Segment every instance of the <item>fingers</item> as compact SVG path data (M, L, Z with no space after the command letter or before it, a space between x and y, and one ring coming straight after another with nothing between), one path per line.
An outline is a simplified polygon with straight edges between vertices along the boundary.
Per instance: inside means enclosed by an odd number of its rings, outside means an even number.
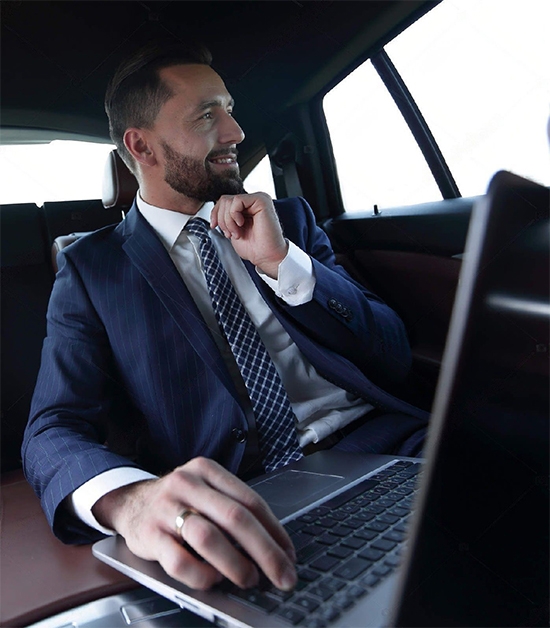
M148 560L157 560L167 574L194 589L205 590L220 582L224 576L216 567L203 560L192 551L191 546L184 544L186 537L181 533L188 524L187 517L182 522L180 517L173 516L174 508L178 508L176 497L171 491L172 480L167 476L162 480L142 485L142 490L134 494L136 498L130 504L130 524L118 531L123 535L130 550L137 555ZM203 519L198 515L189 515L198 519ZM245 581L246 574L240 578ZM180 514L187 509L180 509ZM208 544L211 540L206 538Z
M251 225L255 216L263 212L266 219L276 225L278 220L272 220L275 216L272 199L266 193L256 193L254 194L245 194L232 196L226 195L220 197L212 212L211 219L211 228L219 227L227 238L238 239L244 236L247 230Z
M218 583L223 579L222 574L216 570L213 566L195 557L182 545L181 541L171 537L170 535L166 535L162 543L159 547L157 560L161 565L168 575L193 589L206 590Z
M251 588L259 583L259 572L252 562L246 559L240 551L228 540L217 526L199 513L189 517L181 531L181 535L184 541L191 547L220 574L224 576L242 588Z
M249 510L293 562L295 561L295 552L293 544L288 535L265 501L253 490L235 476L229 473L220 465L207 459L207 464L204 471L206 479L211 487L239 503ZM197 459L198 463L202 459Z
M288 245L283 235L281 226L272 201L269 195L262 193L231 196L222 196L213 208L211 216L211 224L213 228L219 227L227 238L231 238L232 246L240 257L253 263L260 271L273 278L277 278L279 265L285 257L288 251Z
M221 197L214 207L211 217L211 224L212 228L218 226L227 238L232 239L238 239L244 235L244 230L246 219L245 213L248 209L249 203L245 203L243 195L231 196L225 196Z
M185 539L191 546L222 573L233 582L244 588L257 584L259 575L254 564L279 588L286 590L290 589L295 585L296 577L293 563L288 554L251 512L241 504L218 494L208 505L207 512L208 519L201 517L191 518L189 527L185 530ZM225 534L220 534L220 529L240 545L253 562L236 549L233 543Z
M282 589L291 589L297 580L293 563L294 553L290 539L262 499L246 485L212 461L195 458L173 481L185 483L186 502L203 516L188 516L182 529L184 540L199 554L222 574L240 587L247 588L257 583L259 574L254 562L276 586ZM233 546L236 540L253 562ZM198 483L194 475L190 478L184 475L190 471L196 473L203 481Z

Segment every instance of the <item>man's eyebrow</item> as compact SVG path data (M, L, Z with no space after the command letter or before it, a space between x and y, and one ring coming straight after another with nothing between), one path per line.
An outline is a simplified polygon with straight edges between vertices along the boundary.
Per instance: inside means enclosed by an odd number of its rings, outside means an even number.
M209 109L213 107L223 107L224 105L221 99L212 99L214 100L205 101L199 104L197 108L197 112L203 111ZM234 107L235 102L232 97L228 102L228 106L232 108Z

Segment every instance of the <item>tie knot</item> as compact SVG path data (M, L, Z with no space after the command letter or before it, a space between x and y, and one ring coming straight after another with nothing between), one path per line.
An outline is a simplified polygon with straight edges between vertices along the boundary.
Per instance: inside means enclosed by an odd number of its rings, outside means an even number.
M209 228L206 222L201 218L196 217L189 220L186 225L185 229L202 240L208 237Z

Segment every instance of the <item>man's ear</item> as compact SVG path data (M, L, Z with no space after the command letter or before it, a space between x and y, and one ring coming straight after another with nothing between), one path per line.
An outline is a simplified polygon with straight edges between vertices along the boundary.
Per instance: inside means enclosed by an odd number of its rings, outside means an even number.
M143 129L137 128L130 128L126 130L123 138L125 146L136 162L148 166L153 166L157 164L157 161L154 152L149 145L146 135Z

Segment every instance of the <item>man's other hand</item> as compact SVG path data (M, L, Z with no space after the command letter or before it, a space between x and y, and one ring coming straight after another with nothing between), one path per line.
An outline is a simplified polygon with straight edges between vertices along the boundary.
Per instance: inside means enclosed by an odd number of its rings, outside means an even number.
M288 251L288 244L285 239L271 198L267 194L260 192L252 194L228 195L221 196L212 210L211 219L211 228L219 226L226 237L231 239L234 248L241 258L250 261L263 273L277 280L279 265L285 257Z
M295 553L290 539L263 499L245 484L214 461L197 457L162 478L135 483L115 490L102 497L93 507L93 514L101 524L116 531L124 537L129 548L134 554L148 560L157 560L170 576L195 589L207 589L226 577L241 588L247 588L257 585L259 578L258 566L276 587L285 590L291 589L297 581L294 565ZM194 511L185 518L179 534L176 525L176 517L187 510ZM237 543L252 560L248 559L236 546Z

